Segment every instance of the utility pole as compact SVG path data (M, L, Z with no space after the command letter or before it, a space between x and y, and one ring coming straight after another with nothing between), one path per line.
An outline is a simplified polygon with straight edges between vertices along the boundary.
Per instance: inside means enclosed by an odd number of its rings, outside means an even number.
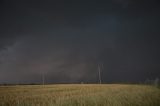
M103 66L103 64L98 64L98 70L99 80L99 84L103 83L102 82L101 75L101 70Z
M42 74L42 85L45 85L45 76L43 71Z

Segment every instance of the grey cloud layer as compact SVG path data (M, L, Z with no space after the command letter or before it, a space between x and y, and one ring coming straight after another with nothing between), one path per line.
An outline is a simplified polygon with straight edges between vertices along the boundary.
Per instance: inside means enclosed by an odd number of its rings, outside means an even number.
M66 82L97 82L97 63L102 62L104 63L104 69L102 75L103 82L137 81L136 82L144 80L148 78L154 78L160 76L159 70L160 56L159 44L158 37L160 33L159 29L160 17L159 13L160 9L156 0L114 0L80 0L74 1L56 0L58 1L48 0L44 1L38 0L25 0L4 1L0 7L2 14L0 18L0 83L6 82L11 83L28 83L41 82L41 75L42 73L46 74L46 80L51 83Z

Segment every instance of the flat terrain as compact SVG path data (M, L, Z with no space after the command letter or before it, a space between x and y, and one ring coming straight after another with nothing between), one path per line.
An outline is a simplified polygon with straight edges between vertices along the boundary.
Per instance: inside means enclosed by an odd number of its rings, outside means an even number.
M111 84L104 84L100 85L92 84L66 84L60 85L62 84L58 84L54 85L44 85L46 86L40 85L27 85L21 86L23 85L15 86L1 86L0 89L0 106L160 106L160 89L157 88L152 86L138 85L131 85Z

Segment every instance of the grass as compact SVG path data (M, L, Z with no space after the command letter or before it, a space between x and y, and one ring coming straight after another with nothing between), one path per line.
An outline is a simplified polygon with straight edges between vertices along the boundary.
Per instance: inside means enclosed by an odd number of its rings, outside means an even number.
M48 85L42 86L44 85L39 85L9 86L1 86L0 89L0 106L160 106L160 89L157 88L152 86L140 85L132 85L112 84L104 84L100 85L92 84L63 84L61 85Z

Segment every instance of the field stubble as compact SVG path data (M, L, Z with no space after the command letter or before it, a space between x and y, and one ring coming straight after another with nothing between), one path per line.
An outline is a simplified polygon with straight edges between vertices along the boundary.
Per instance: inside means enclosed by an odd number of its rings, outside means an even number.
M39 85L9 86L1 86L0 89L0 106L160 106L160 89L157 88L152 86L140 85L131 85L111 84L100 84L102 85L94 84L57 84L55 85L48 85L42 86L44 85Z

